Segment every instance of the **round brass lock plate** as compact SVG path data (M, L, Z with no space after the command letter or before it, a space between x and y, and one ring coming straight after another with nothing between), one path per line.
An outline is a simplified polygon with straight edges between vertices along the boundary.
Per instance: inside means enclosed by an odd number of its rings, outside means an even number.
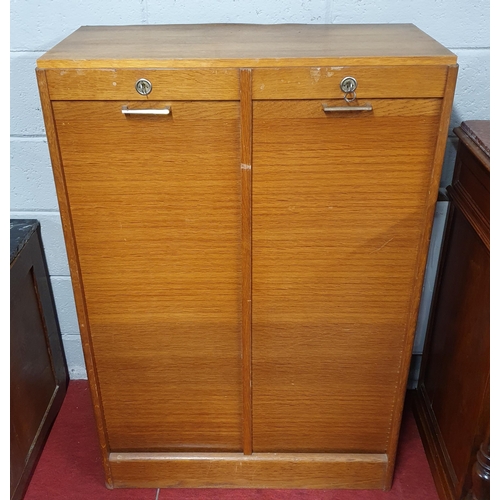
M149 95L152 90L152 85L150 81L146 79L141 78L136 82L135 87L136 90L139 94L144 95Z

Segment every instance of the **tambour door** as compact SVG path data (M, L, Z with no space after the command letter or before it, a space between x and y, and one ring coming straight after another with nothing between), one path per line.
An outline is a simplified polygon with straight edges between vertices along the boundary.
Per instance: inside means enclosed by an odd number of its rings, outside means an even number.
M239 103L235 101L158 101L140 102L116 101L56 101L52 103L85 301L94 363L110 451L236 451L242 448L241 425L241 231L239 143ZM164 110L169 105L169 115L124 114L121 109Z
M328 452L387 453L405 342L414 292L419 247L424 229L441 108L441 99L411 99L370 99L372 111L325 111L324 107L346 106L345 100L255 100L253 110L253 196L252 367L254 452Z

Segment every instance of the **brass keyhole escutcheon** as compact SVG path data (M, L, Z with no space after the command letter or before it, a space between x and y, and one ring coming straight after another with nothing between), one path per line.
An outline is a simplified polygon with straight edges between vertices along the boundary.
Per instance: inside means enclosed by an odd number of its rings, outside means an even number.
M139 94L144 95L148 95L152 90L152 85L150 81L146 79L141 78L136 82L135 87L136 90Z

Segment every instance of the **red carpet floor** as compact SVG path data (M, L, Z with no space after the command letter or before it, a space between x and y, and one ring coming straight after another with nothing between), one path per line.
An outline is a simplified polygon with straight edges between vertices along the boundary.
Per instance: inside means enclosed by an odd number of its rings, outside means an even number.
M67 396L49 437L26 494L25 500L157 500L243 500L424 500L439 500L414 419L410 411L406 407L403 419L399 449L393 486L389 492L369 490L342 490L228 489L160 489L121 489L109 490L105 487L97 436L87 381L72 381L69 385Z

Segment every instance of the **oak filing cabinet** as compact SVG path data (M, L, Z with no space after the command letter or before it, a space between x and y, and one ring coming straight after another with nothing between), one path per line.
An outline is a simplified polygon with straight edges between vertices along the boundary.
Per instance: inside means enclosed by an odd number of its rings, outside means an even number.
M457 73L456 56L412 25L154 25L81 28L38 60L37 74L108 487L222 487L390 488L417 312Z

